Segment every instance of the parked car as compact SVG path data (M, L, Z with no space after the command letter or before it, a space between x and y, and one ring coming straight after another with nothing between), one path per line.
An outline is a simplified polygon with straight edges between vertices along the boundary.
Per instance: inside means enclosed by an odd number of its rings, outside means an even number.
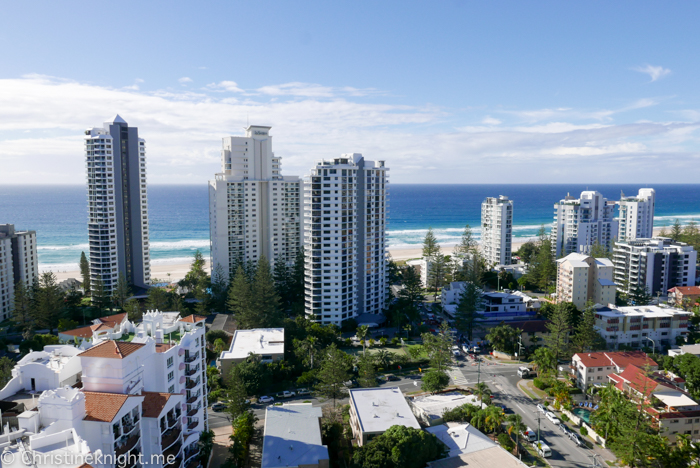
M221 402L217 402L213 404L212 403L211 409L216 412L220 412L226 409L227 407L227 405L225 403Z
M569 432L569 438L575 443L579 446L583 446L584 444L583 442L577 434L572 431L573 432Z
M275 401L273 397L269 396L261 396L258 400L259 403L271 403Z
M558 426L561 431L566 435L568 436L570 432L569 432L568 428L565 424L561 423Z
M547 412L545 408L542 404L537 404L537 408L541 413L545 413Z
M550 421L556 425L560 425L561 423L561 421L556 417L554 413L550 412L546 412L545 415Z
M357 382L353 380L349 380L349 381L344 382L345 387L349 388L353 388L357 386Z
M384 376L386 381L398 381L401 379L393 374L387 374Z
M296 393L292 391L284 391L276 394L276 397L279 398L290 398L296 396Z
M302 396L310 395L311 393L309 389L305 388L301 388L296 391L297 395Z
M540 440L539 440L532 443L533 449L534 447L538 454L544 458L548 458L552 456L552 452L550 448L544 441Z

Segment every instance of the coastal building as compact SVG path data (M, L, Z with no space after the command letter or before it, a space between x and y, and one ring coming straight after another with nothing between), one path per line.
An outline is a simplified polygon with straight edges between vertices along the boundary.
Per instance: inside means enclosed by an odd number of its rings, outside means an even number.
M420 429L420 425L413 414L401 390L397 387L385 387L383 388L358 388L349 390L350 398L350 425L358 446L362 446L395 425L399 425L416 429Z
M517 320L527 320L534 317L538 311L534 308L529 309L525 301L527 296L522 294L515 294L509 291L501 292L482 292L481 299L481 303L478 309L479 317L475 320L486 322L494 322ZM460 298L466 287L467 282L453 282L442 289L441 298L442 310L449 316L453 318L456 317L457 309Z
M220 267L225 275L234 274L237 267L241 262L256 262L263 256L273 264L278 261L292 263L299 251L301 239L300 179L296 176L282 176L281 158L276 156L272 150L271 127L251 125L245 128L246 133L244 137L231 136L223 138L221 156L221 170L209 184L209 206L212 273Z
M285 404L281 406L270 406L266 407L261 468L280 468L284 467L307 468L329 468L329 455L327 446L322 444L321 435L321 426L322 408L313 406L309 403L301 403L299 404Z
M700 300L700 286L677 286L679 287L674 287L668 290L669 303L681 307L686 304L692 306Z
M588 255L576 253L572 253L557 261L556 302L572 302L579 310L583 310L589 301L595 304L607 305L615 302L616 285L613 280L614 265L608 258L594 258Z
M676 345L677 338L686 336L688 332L689 317L693 316L691 312L664 306L649 306L632 306L612 308L606 307L597 309L595 315L595 327L606 342L608 349L615 350L621 345L635 349L650 347L658 351Z
M481 211L481 245L483 254L487 265L511 265L513 205L513 201L502 195L497 198L491 197L487 198L482 204Z
M230 347L228 351L223 351L219 359L219 364L222 376L228 376L231 368L235 364L246 360L250 355L259 356L263 363L270 363L276 361L280 361L284 359L284 328L270 328L266 329L235 330Z
M697 254L693 247L685 243L674 241L668 238L655 237L650 239L640 239L616 242L613 255L614 271L614 280L620 292L628 294L638 289L646 289L650 295L665 295L668 290L674 287L681 287L694 286L695 282Z
M700 344L690 344L688 345L682 345L677 348L673 348L668 350L668 355L673 357L685 354L691 354L700 357Z
M305 312L312 320L325 324L340 324L345 320L364 314L380 314L387 305L387 288L388 274L386 248L386 218L387 214L388 170L383 161L368 161L360 154L343 154L332 160L320 160L304 180L304 243L305 265Z
M135 466L137 455L142 455L144 465L159 468L194 468L198 466L199 436L207 427L206 369L204 317L192 316L181 318L177 312L164 313L152 311L144 315L144 321L137 325L127 322L123 331L125 341L108 339L82 343L80 348L64 345L47 347L44 351L30 353L13 369L12 378L0 392L0 397L7 401L26 401L27 392L42 392L35 407L19 415L17 436L8 436L9 451L28 450L43 453L45 447L58 448L57 444L65 444L62 448L74 452L103 456L102 461L94 465L106 468ZM23 429L33 433L28 447L17 441ZM120 462L116 457L129 457Z
M632 365L643 368L647 367L653 370L658 369L658 364L641 351L607 351L604 352L577 353L573 355L572 362L570 366L572 375L574 376L577 386L585 392L589 386L593 385L602 386L608 383L608 375L615 372L619 373L625 370L628 366Z
M554 220L551 233L553 251L557 259L572 253L581 253L588 254L596 243L607 248L611 246L618 233L618 222L614 218L615 201L609 201L596 191L583 191L578 199L568 195L554 205Z
M108 296L115 287L120 275L133 287L144 289L150 284L150 263L149 228L147 198L145 140L139 137L138 128L129 126L118 114L112 121L105 122L103 128L91 128L84 131L88 196L88 227L90 274L92 289L101 282Z
M443 415L445 412L466 404L470 404L484 408L488 406L486 403L480 403L477 395L467 395L457 392L448 392L439 394L419 396L415 397L409 401L409 405L418 420L427 426L433 426L443 424Z
M58 332L59 340L64 343L69 343L73 342L79 345L84 341L95 343L104 339L120 339L128 326L128 320L127 313L122 313L94 319L92 325Z
M22 281L27 287L31 287L38 278L38 264L36 232L16 230L13 224L0 225L0 321L10 318L12 310L14 310L14 292L17 284Z
M619 226L617 240L622 241L633 240L641 238L650 238L654 237L653 228L655 208L655 190L650 188L643 188L638 191L638 196L631 196L627 197L621 194L621 198L618 204L619 211L617 220Z

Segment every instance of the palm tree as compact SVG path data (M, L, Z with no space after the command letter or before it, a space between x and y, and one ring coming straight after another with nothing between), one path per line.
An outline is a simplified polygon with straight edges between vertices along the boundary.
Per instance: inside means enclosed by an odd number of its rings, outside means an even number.
M378 368L388 369L390 367L392 360L392 353L385 350L378 350L374 355L374 359L376 364Z
M485 426L492 432L496 432L499 427L501 426L505 419L505 415L501 407L495 406L489 406L484 410L486 414L485 421Z
M369 327L365 325L362 325L357 328L356 333L357 338L362 341L363 349L363 355L365 352L366 340L369 335Z
M485 396L489 397L491 395L491 391L487 384L484 382L479 382L474 388L474 394L478 396L480 405L483 401L483 397Z
M480 410L478 406L471 404L466 404L461 407L462 409L462 417L464 420L464 422L471 422L476 415Z
M412 326L410 323L403 326L403 330L406 331L407 335L406 336L407 340L409 338L409 334L412 330Z
M522 420L522 416L518 414L510 414L506 419L508 426L507 432L512 439L512 433L515 432L516 438L516 446L517 454L519 454L519 434L527 429Z
M217 355L221 354L225 348L226 344L223 339L219 338L215 340L214 345L214 349Z
M470 423L478 429L483 430L486 424L486 419L487 415L485 410L479 409L474 415L471 419Z
M309 364L311 369L315 368L314 367L314 359L315 355L319 352L319 347L318 338L314 336L309 336L302 340L294 340L295 346L295 351L298 355L307 356L309 357L304 357L304 361Z

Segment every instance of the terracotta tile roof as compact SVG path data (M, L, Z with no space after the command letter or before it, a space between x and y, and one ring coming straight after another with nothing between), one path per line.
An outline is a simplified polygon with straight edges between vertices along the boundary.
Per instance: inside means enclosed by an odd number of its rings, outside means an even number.
M582 353L578 353L573 356L578 356L583 365L587 367L593 367L616 366L623 369L630 365L634 365L642 367L648 364L653 367L658 368L658 364L647 356L643 351L619 351L617 352L604 352Z
M103 330L110 329L114 329L114 326L111 326L104 323L99 323L101 324L95 324L90 327L92 331Z
M686 287L675 287L668 290L668 292L679 292L683 295L700 295L700 286L690 286Z
M101 317L97 320L100 320L103 324L115 326L121 323L127 315L127 313L119 313L121 314L116 314L109 316Z
M163 410L171 395L170 393L148 392L145 391L141 393L145 398L143 402L142 413L143 417L158 418Z
M91 338L93 335L93 331L90 325L85 327L82 327L70 330L59 332L59 334L63 334L73 336L84 338Z
M95 468L92 465L85 463L78 467L79 468Z
M632 388L645 396L648 396L655 391L660 386L675 389L672 385L657 381L644 375L644 371L635 365L630 365L618 376L622 379Z
M83 392L85 396L85 406L87 415L83 420L90 421L112 422L119 412L124 404L130 396L129 395L121 394L94 392Z
M195 323L206 320L206 317L193 314L190 315L180 319L179 321L184 322L191 323Z
M154 346L156 347L156 352L159 353L163 353L175 346L176 345L162 343L158 343Z
M145 346L145 344L108 340L110 341L105 341L79 354L79 356L122 359Z

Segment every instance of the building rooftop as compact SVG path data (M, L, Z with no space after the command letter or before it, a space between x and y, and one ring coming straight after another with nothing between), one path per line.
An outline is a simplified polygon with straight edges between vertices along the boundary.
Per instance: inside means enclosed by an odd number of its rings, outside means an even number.
M504 323L512 328L516 328L521 330L525 333L538 333L536 332L545 333L547 332L547 327L546 327L549 322L548 320L529 320L525 321L516 321Z
M474 395L464 395L458 392L450 392L446 393L416 397L411 401L411 405L421 410L432 420L441 418L444 412L466 404L471 404L479 406L478 398Z
M38 364L43 365L54 371L60 371L70 359L78 355L81 350L69 345L56 345L52 346L46 346L44 351L33 351L22 358L17 364L19 366L30 364Z
M494 446L482 450L457 456L434 461L427 464L428 468L460 468L464 467L473 468L520 468L528 466L499 446Z
M221 355L221 359L245 359L251 353L258 355L284 354L284 328L268 328L266 329L235 330L229 351L224 351Z
M293 467L318 464L319 460L329 460L328 448L322 444L320 422L322 411L320 407L314 407L309 403L304 404L285 404L281 406L269 406L266 410L261 468Z
M612 280L599 278L597 281L598 281L601 286L616 286L616 283L613 281Z
M369 433L382 433L394 425L398 425L420 429L420 425L411 411L404 396L398 387L386 387L384 388L359 388L350 390L350 403L354 408L357 415L362 432Z
M89 421L112 422L117 415L124 404L131 396L126 394L122 394L95 392L82 392L85 396L85 404L86 416L84 420Z
M655 305L648 305L644 306L631 306L619 307L608 309L600 309L596 311L596 314L604 317L612 318L624 316L634 317L637 316L650 318L659 317L666 317L689 316L693 313L669 307L662 307Z
M683 295L700 295L700 286L678 286L668 290L668 292L679 292Z
M496 446L497 444L473 426L469 424L450 422L449 423L426 428L426 431L435 435L449 450L449 457L455 457L464 454L475 452Z
M583 365L587 367L593 367L614 366L623 369L630 365L641 366L649 365L653 367L658 367L658 364L641 351L620 351L616 352L603 352L581 353L577 353L573 356L578 356Z
M142 413L144 417L154 418L158 418L165 407L171 395L170 393L152 392L143 391L141 395L145 397L142 406Z
M83 357L92 357L107 358L122 359L145 346L145 344L139 343L107 340L79 354Z
M191 323L195 323L203 321L207 320L206 319L206 317L193 314L190 315L185 317L179 320L182 322Z
M61 334L79 337L84 338L92 338L93 334L92 326L87 326L69 330L58 332Z
M692 406L696 406L699 404L683 392L679 390L673 390L669 389L668 391L655 392L654 395L657 398L666 406L675 408L680 407Z

